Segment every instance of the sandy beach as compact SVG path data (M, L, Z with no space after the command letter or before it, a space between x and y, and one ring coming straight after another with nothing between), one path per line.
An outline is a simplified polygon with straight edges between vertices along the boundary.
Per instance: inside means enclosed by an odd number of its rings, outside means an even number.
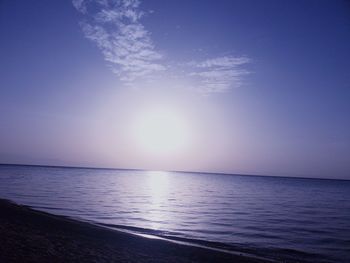
M21 206L6 200L0 200L0 234L1 238L0 249L0 262L178 262L230 262L255 263L263 261L211 250L207 249L177 244L168 241L146 238L118 231L112 230L60 216L53 215L33 210L25 206Z

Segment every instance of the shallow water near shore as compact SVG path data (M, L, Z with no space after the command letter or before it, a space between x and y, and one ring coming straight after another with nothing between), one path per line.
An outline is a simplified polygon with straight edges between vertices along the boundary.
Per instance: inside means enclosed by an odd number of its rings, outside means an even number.
M214 174L101 169L91 169L0 165L0 196L39 210L89 221L110 227L192 243L265 257L270 259L311 262L350 262L350 181L306 179Z

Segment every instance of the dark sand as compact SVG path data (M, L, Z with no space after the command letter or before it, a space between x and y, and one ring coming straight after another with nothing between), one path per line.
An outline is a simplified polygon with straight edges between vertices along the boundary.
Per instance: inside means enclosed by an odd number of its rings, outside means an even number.
M168 241L146 238L118 231L107 229L87 223L78 221L33 210L27 207L18 205L8 201L0 199L0 262L172 262L176 263L189 262L235 262L250 263L263 261L201 248L177 244Z

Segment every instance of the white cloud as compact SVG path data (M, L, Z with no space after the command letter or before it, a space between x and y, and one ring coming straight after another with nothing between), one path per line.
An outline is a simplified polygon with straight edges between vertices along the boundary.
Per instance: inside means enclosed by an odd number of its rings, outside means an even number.
M193 61L188 63L176 64L167 63L160 52L156 50L149 31L145 28L141 21L145 13L140 8L140 0L72 0L74 6L79 12L83 14L84 18L80 24L84 33L85 37L94 42L101 51L105 60L109 62L112 69L126 85L132 85L139 80L152 80L156 79L160 72L167 71L167 75L176 75L180 78L191 80L194 89L202 93L226 92L231 88L242 86L243 77L250 72L243 68L251 61L248 57L242 57L224 56L198 61Z
M139 10L140 1L136 0L101 0L97 1L85 0L74 0L73 4L77 10L85 15L85 19L81 24L85 37L93 41L103 53L105 60L111 63L114 72L118 74L121 80L129 84L137 79L159 71L165 70L165 66L159 62L162 58L161 54L157 52L151 39L150 34L140 22L143 12Z
M86 13L87 11L85 4L85 0L72 0L73 5L78 11L82 13Z
M197 62L193 61L187 64L190 66L189 72L190 70L189 76L191 76L196 84L195 89L201 92L207 93L220 92L224 92L230 89L230 88L239 87L242 85L242 80L244 76L250 73L249 71L243 68L246 65L252 61L248 57L242 57L224 56Z
M218 57L213 59L209 59L199 63L195 66L204 68L217 67L226 67L230 68L238 66L243 65L250 62L250 59L246 57L236 57L228 56L224 56L222 57Z

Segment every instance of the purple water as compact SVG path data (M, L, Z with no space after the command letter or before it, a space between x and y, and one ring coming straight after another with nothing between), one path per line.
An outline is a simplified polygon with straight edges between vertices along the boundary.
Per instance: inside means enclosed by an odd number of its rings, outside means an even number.
M138 171L127 170L89 169L0 165L0 198L6 198L22 204L29 205L36 209L102 224L117 228L205 245L211 247L218 247L237 252L243 252L279 261L298 262L350 262L350 181L307 179L195 173Z

